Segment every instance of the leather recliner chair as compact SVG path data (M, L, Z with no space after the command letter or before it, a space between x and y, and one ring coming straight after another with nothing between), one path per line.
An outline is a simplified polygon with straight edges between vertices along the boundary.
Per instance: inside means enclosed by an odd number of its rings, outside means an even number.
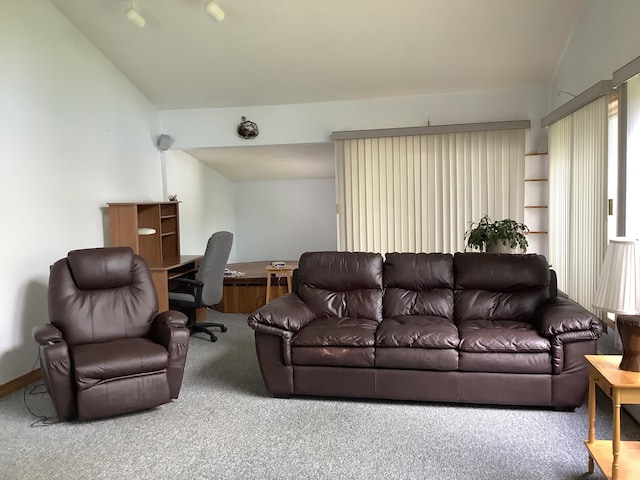
M187 319L184 314L171 310L158 314L158 300L147 262L128 247L114 247L70 251L66 258L59 260L51 267L48 294L50 323L34 327L31 333L40 346L40 361L44 382L53 402L58 420L87 419L111 416L159 406L177 398L181 387L189 340L189 331L185 326Z

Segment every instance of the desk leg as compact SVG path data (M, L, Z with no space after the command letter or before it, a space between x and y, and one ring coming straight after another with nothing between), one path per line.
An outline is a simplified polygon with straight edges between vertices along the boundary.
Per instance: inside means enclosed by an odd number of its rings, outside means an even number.
M588 410L589 420L588 439L588 443L593 443L595 440L595 423L596 407L595 384L595 379L592 374L589 378L588 397ZM593 474L594 470L594 460L590 452L589 454L588 465L588 472Z
M620 411L621 407L620 400L620 394L619 389L615 388L613 390L613 422L612 443L613 455L612 476L612 480L618 480L620 447Z
M152 270L151 274L158 298L159 312L163 312L169 310L168 287L168 272L165 270Z

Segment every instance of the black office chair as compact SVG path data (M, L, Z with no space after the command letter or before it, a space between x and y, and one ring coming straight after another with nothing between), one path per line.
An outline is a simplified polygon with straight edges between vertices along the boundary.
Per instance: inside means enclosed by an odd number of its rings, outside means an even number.
M218 339L210 329L214 327L220 328L223 333L228 329L222 324L206 322L202 323L196 323L196 309L202 307L210 309L222 301L224 273L233 241L233 234L225 231L215 232L209 239L204 256L194 279L184 278L175 279L176 282L189 288L169 292L169 299L170 309L183 311L188 317L187 326L193 334L198 332L208 334L213 343Z

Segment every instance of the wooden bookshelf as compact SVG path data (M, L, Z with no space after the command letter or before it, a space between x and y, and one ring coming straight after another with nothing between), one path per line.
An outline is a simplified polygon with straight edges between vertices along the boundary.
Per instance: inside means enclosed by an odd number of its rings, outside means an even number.
M146 259L150 267L160 267L176 263L180 257L179 206L179 202L150 202L146 203L109 203L110 241L112 246L131 246L135 253L140 255Z

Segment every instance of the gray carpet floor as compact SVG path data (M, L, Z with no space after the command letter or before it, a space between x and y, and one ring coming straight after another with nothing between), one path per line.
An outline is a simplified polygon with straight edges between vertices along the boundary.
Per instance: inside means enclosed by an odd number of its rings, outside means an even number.
M253 346L253 331L246 325L246 315L211 314L214 319L223 321L229 327L214 344L199 336L191 337L186 372L179 400L148 411L95 421L58 423L49 426L31 427L35 419L28 411L23 399L36 414L53 415L54 410L47 394L31 394L32 386L0 400L0 479L329 479L412 479L503 480L603 479L599 470L587 476L587 455L583 442L587 435L588 421L586 405L573 412L559 412L542 409L314 398L277 399L269 396L263 385ZM609 438L611 431L611 403L605 396L598 395L597 438ZM640 426L625 412L622 419L624 439L640 440Z

